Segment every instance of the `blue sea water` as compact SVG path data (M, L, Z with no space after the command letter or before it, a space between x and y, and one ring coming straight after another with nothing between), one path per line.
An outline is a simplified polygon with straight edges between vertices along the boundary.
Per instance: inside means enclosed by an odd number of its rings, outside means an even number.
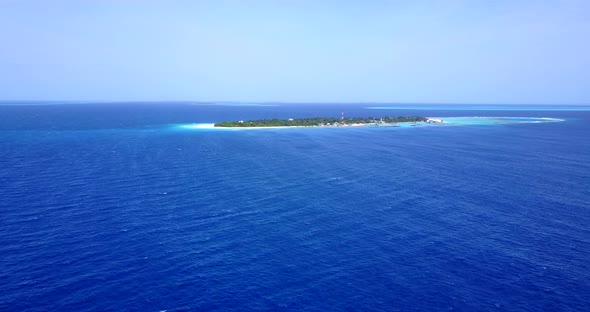
M250 310L331 311L590 311L590 112L587 107L538 109L533 107L481 110L463 106L415 107L381 110L369 105L249 104L164 103L6 104L0 106L0 311L246 311ZM177 125L242 119L339 116L342 111L348 116L415 115L438 116L442 118L475 116L512 117L511 121L527 121L527 117L564 119L560 122L464 122L459 126L356 128L334 129L321 128L265 129L257 131L224 131L184 128Z

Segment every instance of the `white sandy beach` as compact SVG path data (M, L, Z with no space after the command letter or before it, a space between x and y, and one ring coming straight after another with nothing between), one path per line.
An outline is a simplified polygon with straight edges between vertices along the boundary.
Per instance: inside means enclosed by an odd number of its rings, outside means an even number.
M471 117L428 117L428 119L434 121L433 123L426 122L414 123L414 122L390 124L382 124L378 125L370 124L355 124L344 126L285 126L263 127L215 127L215 123L202 123L184 124L176 125L178 128L190 130L202 130L239 131L250 130L273 129L309 128L348 128L371 127L398 127L421 126L446 125L479 125L502 124L534 123L557 122L564 121L564 119L543 117L485 117L473 116Z
M193 124L183 124L178 127L185 129L195 129L227 130L249 130L272 129L278 129L301 128L319 128L314 126L307 127L303 126L287 126L281 127L283 126L269 127L215 127L213 123L195 123Z

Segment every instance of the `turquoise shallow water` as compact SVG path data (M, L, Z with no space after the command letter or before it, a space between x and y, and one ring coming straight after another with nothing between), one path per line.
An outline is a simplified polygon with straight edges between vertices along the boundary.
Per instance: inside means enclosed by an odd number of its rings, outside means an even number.
M184 103L105 104L0 106L0 303L0 311L237 311L279 310L312 311L589 311L590 267L590 113L583 111L532 111L406 110L389 114L438 116L455 126L265 129L261 131L224 131L175 127L226 120L328 116L366 116L379 113L362 105L221 106ZM532 118L557 118L565 121L536 123ZM485 119L468 117L476 115L491 117Z
M569 106L565 105L554 106L546 105L527 105L523 106L513 105L393 105L391 106L367 106L366 109L375 110L425 110L434 111L439 110L462 111L590 111L590 106L586 105Z
M402 128L432 126L438 127L445 126L488 125L537 123L560 122L566 121L564 119L545 117L494 117L488 116L486 117L481 116L477 117L428 117L439 120L443 120L443 123L402 123L395 125L389 125L367 126L372 128L376 127L387 128L398 127ZM214 123L190 123L186 124L175 124L170 127L180 130L211 131L236 131L259 130L268 130L304 128L307 127L268 127L238 128L240 127L232 128L214 127ZM354 128L352 127L342 127L337 129L344 130ZM329 127L321 129L334 129Z
M443 119L445 124L450 125L488 125L511 124L543 123L558 122L562 122L566 120L560 118L540 117L438 117L438 119Z

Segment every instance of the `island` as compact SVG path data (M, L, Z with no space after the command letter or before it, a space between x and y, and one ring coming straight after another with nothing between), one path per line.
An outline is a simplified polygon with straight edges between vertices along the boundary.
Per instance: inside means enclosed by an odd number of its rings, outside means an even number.
M341 127L378 126L383 125L394 126L400 123L443 123L442 119L434 119L418 116L401 116L393 117L389 116L376 118L370 117L360 117L344 118L343 116L340 118L299 118L279 119L275 118L271 119L230 121L226 121L215 123L213 127L224 127L228 128L237 127L249 128L258 127Z

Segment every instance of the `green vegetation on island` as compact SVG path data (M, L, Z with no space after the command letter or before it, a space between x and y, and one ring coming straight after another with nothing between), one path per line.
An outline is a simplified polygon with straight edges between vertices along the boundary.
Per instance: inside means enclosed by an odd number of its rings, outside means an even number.
M432 120L425 117L415 116L403 116L393 117L388 116L379 118L367 117L339 118L308 118L286 119L268 119L240 121L229 121L219 122L214 124L215 127L327 127L350 126L361 126L370 125L389 124L415 122L443 122L438 120Z

